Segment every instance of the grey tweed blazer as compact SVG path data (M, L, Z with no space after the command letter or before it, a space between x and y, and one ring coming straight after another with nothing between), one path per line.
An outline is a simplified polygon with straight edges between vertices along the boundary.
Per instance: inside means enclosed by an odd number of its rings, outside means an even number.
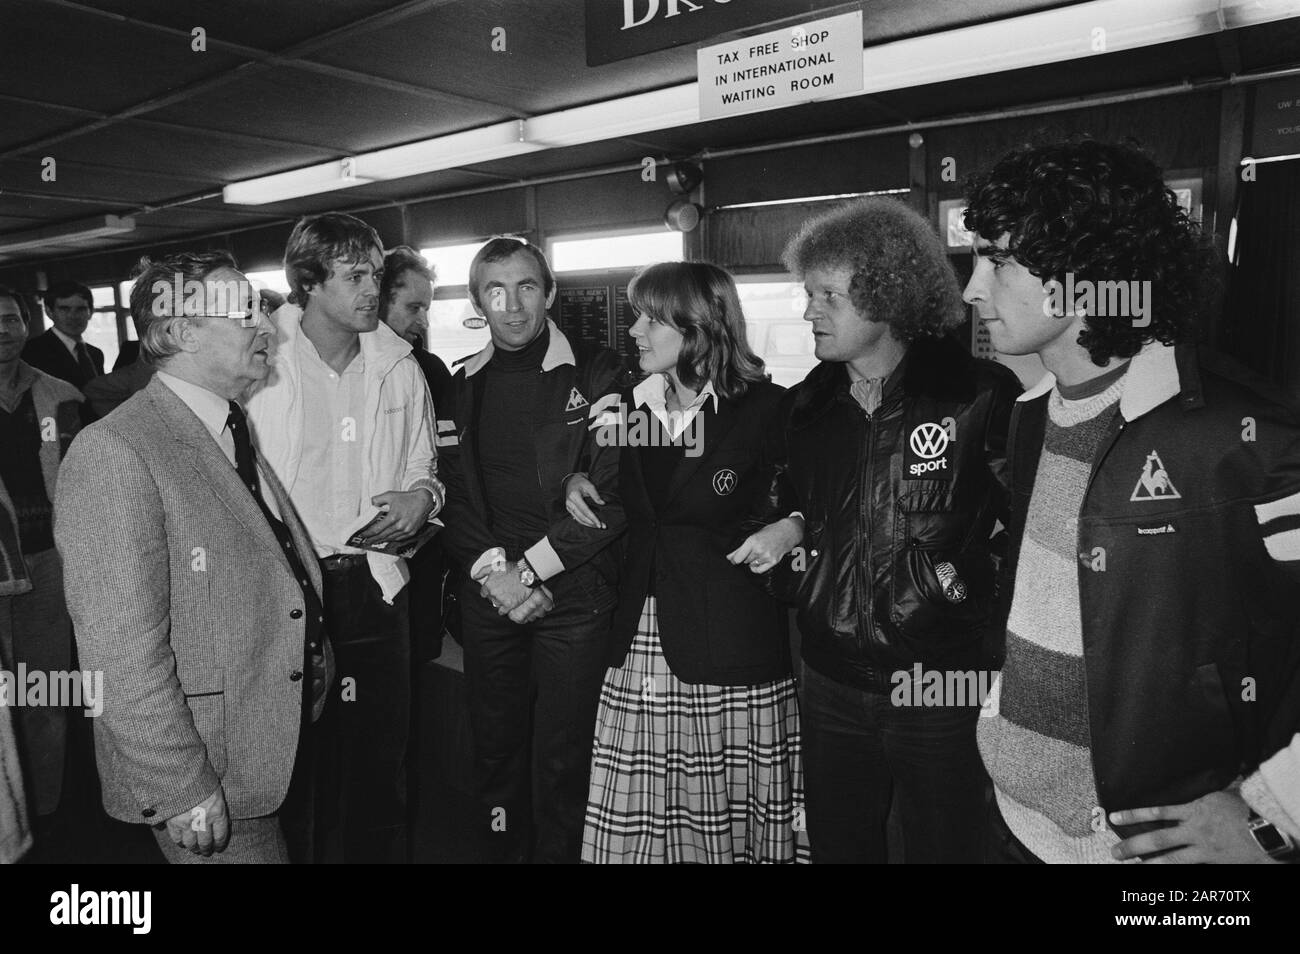
M57 478L55 538L64 562L67 603L74 623L82 670L103 670L103 710L93 728L106 812L123 821L158 823L196 806L221 783L232 819L274 814L286 795L300 729L302 693L310 690L310 674L304 674L305 603L288 561L260 509L209 432L183 401L155 377L147 387L74 439ZM312 546L285 492L268 468L260 467L263 492L274 496L318 594L322 585Z

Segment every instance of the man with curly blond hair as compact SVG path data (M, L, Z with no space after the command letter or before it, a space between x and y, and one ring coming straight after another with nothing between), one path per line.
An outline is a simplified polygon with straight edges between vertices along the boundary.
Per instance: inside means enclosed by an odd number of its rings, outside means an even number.
M1003 475L1008 418L1020 385L1003 366L975 359L949 332L964 321L959 289L942 245L930 224L896 200L871 199L846 205L807 223L786 249L786 264L803 282L818 364L785 398L776 455L785 465L780 491L803 522L803 542L781 566L775 582L798 605L809 835L815 862L885 862L887 819L896 800L907 862L977 862L987 781L974 738L987 672L997 656L995 528L1007 519ZM788 519L755 534L782 534Z

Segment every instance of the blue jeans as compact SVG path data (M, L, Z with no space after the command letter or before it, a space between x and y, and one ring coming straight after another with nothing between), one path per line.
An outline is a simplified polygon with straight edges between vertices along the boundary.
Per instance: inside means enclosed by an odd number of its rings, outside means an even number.
M894 707L889 692L866 691L834 681L803 663L801 667L801 712L803 720L807 821L814 863L884 863L886 859L886 825L895 791L902 827L906 863L978 863L982 861L985 830L985 794L988 780L975 742L979 707Z

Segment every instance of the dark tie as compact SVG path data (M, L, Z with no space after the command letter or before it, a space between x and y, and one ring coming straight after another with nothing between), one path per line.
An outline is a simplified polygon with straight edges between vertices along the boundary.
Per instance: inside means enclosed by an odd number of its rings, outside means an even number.
M255 454L249 434L245 414L236 402L230 401L226 426L231 432L235 446L236 469L240 477L258 502L265 509L258 482Z
M83 341L77 341L75 348L76 356L78 367L81 373L87 381L96 377L97 372L86 345Z
M324 683L325 666L321 642L324 620L323 609L295 547L288 526L272 514L261 495L256 464L256 455L250 437L244 412L236 402L230 401L226 426L231 432L235 445L236 470L255 500L281 546L303 592L306 612L307 671L311 674L312 691L303 693L305 711L309 717L312 706L321 700L328 688Z

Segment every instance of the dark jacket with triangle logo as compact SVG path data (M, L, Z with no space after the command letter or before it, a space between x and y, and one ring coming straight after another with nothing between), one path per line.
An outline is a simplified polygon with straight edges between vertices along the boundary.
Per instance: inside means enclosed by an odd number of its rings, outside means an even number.
M1300 727L1300 411L1290 399L1247 370L1212 352L1154 344L1132 359L1118 410L1094 460L1078 515L1077 544L1080 606L1094 776L1102 808L1109 811L1188 802L1227 786L1289 743ZM1012 513L1008 574L999 590L1009 609L1027 514L1038 468L1053 381L1050 377L1021 397L1011 421ZM1004 716L1009 713L1006 686L1001 701Z

